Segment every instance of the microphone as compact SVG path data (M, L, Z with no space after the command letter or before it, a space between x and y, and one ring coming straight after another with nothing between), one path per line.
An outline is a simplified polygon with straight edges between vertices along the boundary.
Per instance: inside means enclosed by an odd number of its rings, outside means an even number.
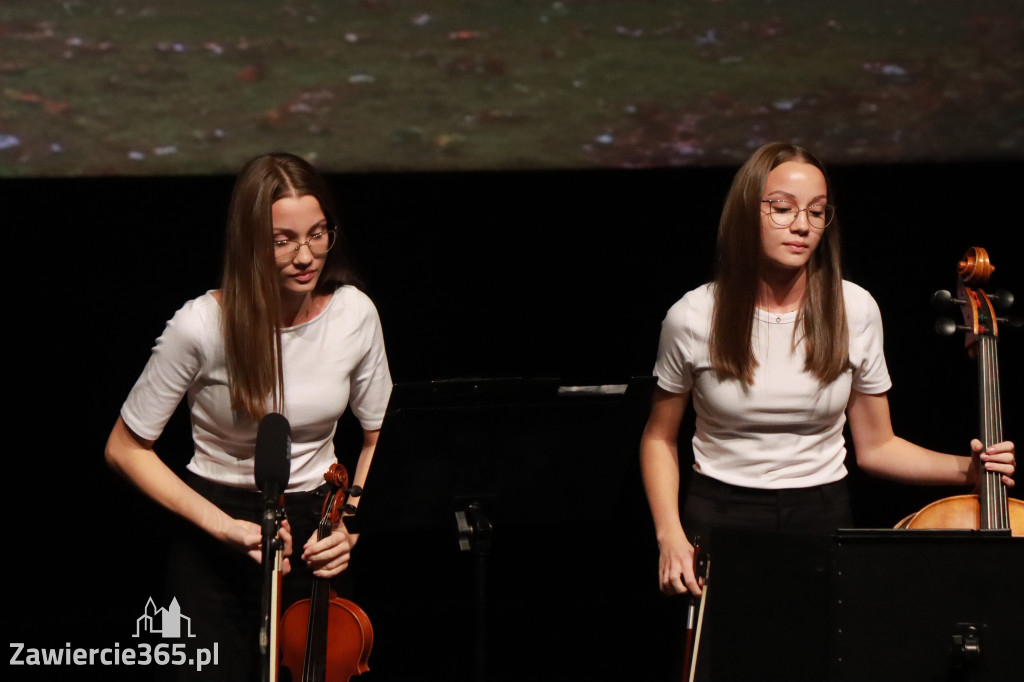
M287 486L290 474L291 444L289 421L282 415L277 413L268 413L259 423L255 447L255 481L265 500L272 500L276 502Z
M281 503L290 475L291 443L289 422L282 414L268 413L259 423L255 447L254 475L257 486L263 494L263 510L261 528L261 543L263 578L261 597L261 625L259 633L261 664L261 682L276 681L278 637L276 626L280 618L280 576L283 542L278 534L279 524L285 513Z

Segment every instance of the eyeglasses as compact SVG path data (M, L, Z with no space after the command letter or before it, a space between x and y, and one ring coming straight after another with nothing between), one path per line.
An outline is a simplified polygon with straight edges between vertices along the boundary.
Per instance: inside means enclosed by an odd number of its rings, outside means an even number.
M289 263L295 260L302 246L307 246L314 257L324 256L336 243L337 230L321 230L311 235L305 242L299 242L295 240L274 239L273 243L276 261L282 263Z
M813 204L802 209L793 201L773 199L760 202L769 204L768 214L774 226L780 228L790 227L795 221L800 212L806 212L807 225L816 230L822 230L833 221L835 210L832 204Z

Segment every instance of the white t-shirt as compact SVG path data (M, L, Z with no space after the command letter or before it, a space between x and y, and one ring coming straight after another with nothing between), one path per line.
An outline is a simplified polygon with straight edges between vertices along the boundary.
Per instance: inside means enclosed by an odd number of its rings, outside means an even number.
M313 490L323 483L323 475L336 460L332 439L339 419L348 404L366 431L381 428L392 386L378 314L370 299L355 287L343 286L335 291L323 312L310 321L281 330L285 407L283 413L291 425L292 455L288 492ZM157 440L183 396L187 395L195 450L187 469L209 480L236 487L256 489L254 477L254 450L258 423L231 410L219 304L210 292L185 304L168 323L140 377L123 406L120 414L131 431L146 439Z
M737 379L720 380L711 366L708 342L714 302L713 283L692 290L670 308L663 323L655 372L660 388L675 393L691 392L691 403L697 415L693 446L696 471L729 484L764 489L799 488L834 482L846 476L844 437L845 412L852 390L867 394L881 394L892 388L883 353L882 323L877 304L863 288L844 280L843 291L849 330L849 366L845 373L826 386L804 369L804 343L792 344L797 313L773 314L758 310L752 332L754 356L759 363L750 386Z

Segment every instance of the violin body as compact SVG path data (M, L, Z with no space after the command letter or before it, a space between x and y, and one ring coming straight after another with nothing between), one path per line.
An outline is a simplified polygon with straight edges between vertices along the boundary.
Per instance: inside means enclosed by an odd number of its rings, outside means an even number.
M314 576L311 598L296 602L286 610L280 621L280 667L291 673L291 682L344 682L369 670L368 661L373 641L373 628L366 613L352 601L338 597L330 587L330 580ZM334 464L324 478L334 486L324 503L323 515L318 530L318 540L328 537L340 520L348 479L347 472L341 464Z
M368 659L372 648L373 632L371 623L365 612L353 602L339 597L332 591L330 596L325 627L313 635L322 638L322 643L313 644L312 649L323 652L323 658L307 654L308 624L310 620L311 600L300 600L286 610L281 620L281 666L300 674L292 680L313 680L346 681L369 670Z

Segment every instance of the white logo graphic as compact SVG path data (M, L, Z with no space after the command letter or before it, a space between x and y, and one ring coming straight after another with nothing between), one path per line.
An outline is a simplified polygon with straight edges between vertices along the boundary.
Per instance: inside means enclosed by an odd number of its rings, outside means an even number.
M136 633L132 636L138 638L144 632L161 634L163 638L192 637L197 636L191 632L191 619L181 614L180 606L174 597L168 608L157 608L151 596L144 609L144 614L137 619ZM182 623L187 634L182 635Z

